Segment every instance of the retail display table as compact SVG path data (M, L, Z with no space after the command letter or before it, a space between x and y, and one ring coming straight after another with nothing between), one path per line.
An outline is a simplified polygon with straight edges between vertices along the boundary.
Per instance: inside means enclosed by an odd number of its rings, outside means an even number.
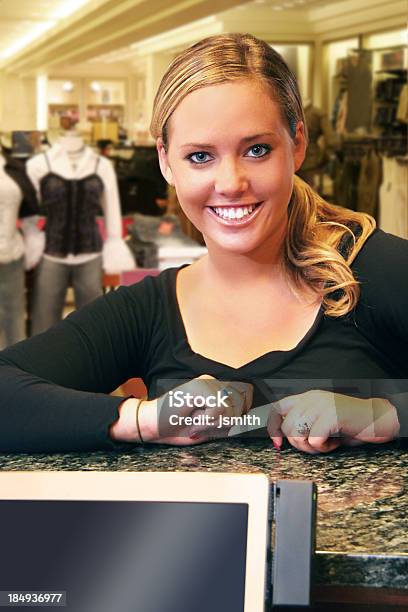
M268 439L242 439L216 441L189 447L173 447L161 445L134 446L129 451L58 454L0 454L0 470L92 470L115 471L217 471L249 473L254 472L266 473L272 482L278 479L305 479L314 481L318 489L317 533L316 544L316 601L360 601L365 603L383 601L408 609L408 452L400 449L396 443L340 449L330 454L311 456L288 447L278 455Z

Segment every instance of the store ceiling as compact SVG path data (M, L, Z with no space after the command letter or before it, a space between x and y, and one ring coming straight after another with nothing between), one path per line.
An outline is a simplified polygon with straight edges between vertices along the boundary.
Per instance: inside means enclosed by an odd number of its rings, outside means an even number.
M0 70L3 66L8 71L26 74L59 63L77 63L101 53L158 34L162 32L243 4L248 0L0 0Z
M43 35L68 17L88 4L92 0L0 0L0 62L8 59L35 40L39 39Z
M214 20L216 15L228 10L230 15L246 10L254 15L261 11L259 19L265 24L265 16L275 14L277 20L296 11L298 22L312 24L317 33L321 19L330 17L329 25L331 29L338 18L349 20L351 13L359 13L362 20L367 9L374 10L381 7L378 17L384 25L384 13L389 0L251 0L152 0L0 0L0 67L8 71L27 75L45 71L58 65L70 65L94 59L111 62L125 59L139 45L172 32L176 33L183 28L194 28L194 23L199 24L199 20ZM402 12L406 14L406 0L393 2L402 5Z

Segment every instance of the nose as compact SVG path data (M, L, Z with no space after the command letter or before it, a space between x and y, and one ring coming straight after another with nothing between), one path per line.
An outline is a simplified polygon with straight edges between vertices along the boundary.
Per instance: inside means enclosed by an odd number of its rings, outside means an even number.
M221 160L217 166L215 178L215 191L219 194L230 199L240 197L248 188L249 181L245 170L240 162L230 157Z

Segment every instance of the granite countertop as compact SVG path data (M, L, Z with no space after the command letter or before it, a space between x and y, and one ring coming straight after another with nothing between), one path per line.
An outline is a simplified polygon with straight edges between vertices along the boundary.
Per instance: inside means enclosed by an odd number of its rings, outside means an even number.
M136 446L129 451L55 454L0 454L0 470L91 470L114 471L208 471L249 473L260 472L267 474L271 481L279 479L295 479L314 480L318 489L317 531L316 544L316 582L321 584L354 585L408 589L408 453L398 448L397 443L338 449L333 453L313 456L288 448L278 454L267 439L235 439L217 441L190 447L173 447L161 445Z

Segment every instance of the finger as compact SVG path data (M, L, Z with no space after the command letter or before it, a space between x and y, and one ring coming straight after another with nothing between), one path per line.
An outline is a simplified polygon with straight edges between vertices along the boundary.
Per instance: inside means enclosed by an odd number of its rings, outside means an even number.
M308 438L308 442L312 447L320 452L328 452L340 446L341 442L341 438L331 438L331 435L335 433L339 433L339 429L337 419L334 422L331 417L331 413L328 414L320 415L315 421L312 426Z
M253 400L254 388L253 384L249 383L245 383L246 385L246 390L245 399L246 397L245 413L246 413L252 408L253 404Z
M227 416L240 416L245 413L247 404L246 389L241 387L240 389L236 383L233 385L226 383L225 390L228 395L228 400L231 408L232 414Z
M305 401L305 394L296 394L298 395L293 395L282 398L274 402L277 410L282 416L286 416L292 409Z
M283 433L281 429L282 419L281 415L274 410L271 410L270 414L268 418L267 427L268 434L273 442L276 449L277 448L281 448L283 441Z
M183 417L191 415L195 410L205 408L204 399L210 395L214 395L214 386L219 384L216 378L207 375L202 375L201 377L192 379L178 386L164 394L158 399L159 415L165 422L171 415L176 414ZM200 396L200 404L198 405L198 396Z
M308 441L310 446L317 451L321 453L327 453L332 451L342 445L342 440L338 438L334 438L330 437L327 438L319 437L316 438L309 436Z
M152 443L158 444L175 445L180 446L195 445L210 441L210 438L202 436L196 439L193 439L187 436L168 436L152 441Z
M299 450L311 454L317 454L320 452L316 450L309 444L309 443L307 438L289 436L288 438L287 438L290 444Z
M192 391L194 395L200 395L208 400L203 407L209 414L219 416L217 415L223 414L227 416L234 416L234 402L239 400L238 396L234 399L228 382L224 382L208 375L204 375L194 380L194 387ZM239 407L235 409L238 411ZM210 401L210 395L211 397L211 404Z
M283 433L286 437L305 437L303 434L301 435L298 430L299 427L307 424L311 426L311 422L306 418L305 414L308 409L301 405L294 405L290 411L286 415L283 419L281 428Z
M347 446L356 446L363 445L365 442L361 440L359 440L351 436L346 436L341 440L342 445Z
M195 444L205 442L211 440L211 435L209 431L204 429L205 428L200 428L196 426L184 427L181 435L176 437L180 439L184 438L187 444Z
M253 400L253 385L249 383L245 383L238 381L231 382L227 386L228 390L231 389L235 395L238 394L240 399L240 410L239 414L235 414L235 416L240 416L248 412L252 408Z

